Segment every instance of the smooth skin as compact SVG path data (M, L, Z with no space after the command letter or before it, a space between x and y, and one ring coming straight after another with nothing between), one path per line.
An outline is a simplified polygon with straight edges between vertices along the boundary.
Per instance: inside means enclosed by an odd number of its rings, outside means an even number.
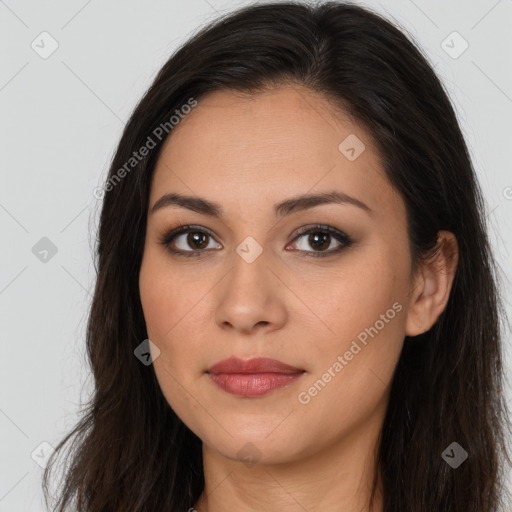
M151 186L144 255L140 271L140 294L149 338L161 351L154 361L156 376L170 407L203 442L205 490L194 507L198 512L360 511L367 510L377 445L389 397L390 384L406 335L415 336L430 329L446 306L457 265L457 241L451 232L439 232L440 255L412 274L404 202L387 180L369 135L346 116L341 115L326 98L299 85L285 85L252 95L227 90L209 93L172 131L158 160ZM245 359L260 356L271 357L306 371L292 384L256 398L235 396L216 387L205 372L212 364L233 355ZM298 400L352 345L359 334L377 323L395 303L403 306L333 378L306 405ZM349 203L322 204L276 217L274 205L292 197L330 191L342 192L366 204L368 210ZM189 195L217 203L224 210L221 218L171 204L151 211L158 200L169 192ZM296 233L299 228L326 224L350 236L352 244L346 245L319 228L320 241ZM352 162L338 149L341 142L352 133L365 144L365 150ZM249 264L236 250L250 236L263 252ZM160 243L164 235L181 224L194 224L189 233L178 235L168 248ZM380 489L374 511L382 512L382 493ZM170 253L169 248L195 254L190 257ZM211 231L202 237L197 228ZM323 252L325 257L310 256Z

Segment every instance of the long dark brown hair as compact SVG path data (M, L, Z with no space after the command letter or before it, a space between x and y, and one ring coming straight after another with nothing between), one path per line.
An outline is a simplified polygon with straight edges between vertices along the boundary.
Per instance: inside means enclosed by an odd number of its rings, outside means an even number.
M151 177L163 143L172 133L170 117L209 91L229 89L253 93L286 83L300 84L323 95L363 126L373 139L388 178L405 202L412 259L415 267L435 247L438 230L452 231L458 240L459 262L447 307L430 330L414 338L407 337L393 378L389 404L380 438L377 469L383 476L384 512L495 512L506 503L505 475L510 462L507 444L510 422L503 390L503 326L499 320L506 317L498 284L501 280L487 236L487 209L450 98L420 48L398 27L370 9L347 3L308 4L283 2L249 6L223 16L199 31L166 62L128 121L112 161L104 192L95 259L97 277L85 340L95 386L76 426L58 445L43 475L44 496L48 507L50 474L59 454L67 453L65 477L52 510L62 512L70 508L85 512L182 512L193 506L204 488L201 441L176 415L162 394L152 365L143 365L133 352L147 337L138 286L144 243ZM466 461L455 470L440 455L455 441L469 453ZM134 152L151 145L151 149L134 164Z

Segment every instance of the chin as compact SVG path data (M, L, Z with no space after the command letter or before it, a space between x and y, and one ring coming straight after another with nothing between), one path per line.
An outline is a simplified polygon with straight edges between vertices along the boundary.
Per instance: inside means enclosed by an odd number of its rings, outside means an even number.
M288 462L292 462L300 458L300 444L293 433L281 434L273 433L269 435L267 430L264 431L254 432L254 424L251 430L244 432L241 430L235 430L236 434L232 437L223 430L223 434L219 434L212 439L203 438L203 443L226 458L238 462L244 462L248 466L252 466L256 464L283 464Z

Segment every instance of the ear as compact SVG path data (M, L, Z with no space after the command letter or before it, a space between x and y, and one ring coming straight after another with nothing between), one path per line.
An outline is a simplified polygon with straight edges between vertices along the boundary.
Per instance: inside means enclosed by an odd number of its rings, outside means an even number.
M410 299L406 323L406 335L412 337L424 333L430 329L444 310L448 301L458 262L458 245L455 235L448 231L439 231L436 250L434 256L427 261L421 263L415 276Z

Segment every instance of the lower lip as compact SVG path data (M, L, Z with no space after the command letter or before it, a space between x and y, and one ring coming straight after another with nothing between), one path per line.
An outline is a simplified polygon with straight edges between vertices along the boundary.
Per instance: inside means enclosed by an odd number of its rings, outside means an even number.
M304 372L292 374L276 373L231 374L208 374L211 380L220 388L229 393L240 396L251 397L264 395L276 389L286 387L302 376Z

